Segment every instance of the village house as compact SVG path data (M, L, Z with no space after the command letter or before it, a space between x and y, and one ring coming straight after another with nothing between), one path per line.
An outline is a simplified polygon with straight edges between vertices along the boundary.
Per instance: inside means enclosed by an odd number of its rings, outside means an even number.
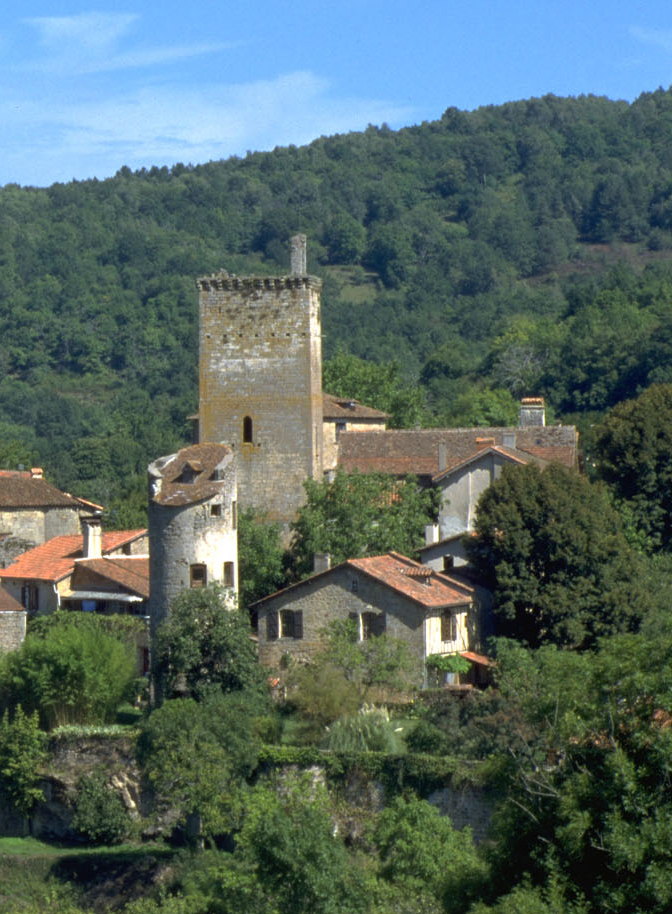
M7 593L16 600L31 614L48 614L60 609L74 609L107 613L122 612L145 615L149 589L147 529L101 532L100 517L93 516L83 521L84 533L53 537L46 542L25 552L6 568L0 570L0 582Z
M312 660L323 646L326 627L334 620L351 620L355 623L360 641L385 633L406 643L415 661L415 677L418 684L428 684L427 657L433 654L458 654L477 650L480 642L481 610L474 587L467 582L439 573L394 551L384 555L350 559L332 568L328 568L255 603L252 607L258 619L258 646L260 661L270 668L279 668L284 656L303 662Z
M81 517L103 509L99 506L61 491L47 481L39 467L28 471L0 470L0 568L4 568L23 552L56 536L81 534Z

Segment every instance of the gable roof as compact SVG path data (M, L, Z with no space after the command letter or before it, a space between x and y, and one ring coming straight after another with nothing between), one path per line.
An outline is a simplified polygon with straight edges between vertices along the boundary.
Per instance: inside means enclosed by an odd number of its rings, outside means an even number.
M297 590L315 582L328 583L327 578L344 569L348 569L365 575L377 581L397 593L406 597L420 607L425 610L467 605L473 601L474 591L472 586L432 569L396 552L390 552L383 555L349 559L331 568L313 575L251 604L259 608L276 597Z
M489 445L491 446L481 447L468 457L456 464L435 474L432 478L432 482L435 483L444 481L454 473L474 463L478 462L482 456L489 454L501 457L513 463L520 465L525 465L531 462L545 465L547 461L526 452L511 448L495 445Z
M177 507L195 503L214 497L221 491L221 481L213 478L214 471L229 466L234 458L232 449L223 444L203 443L184 448L174 454L159 458L148 467L153 487L152 501L158 504ZM188 479L184 475L185 468L188 472Z
M362 404L357 400L353 398L338 397L327 393L323 393L323 419L376 420L383 422L389 418L389 414Z
M70 575L74 569L76 559L83 557L83 535L65 535L52 538L46 542L31 549L21 555L8 567L0 570L0 578L38 580L55 583ZM134 541L147 533L146 529L115 531L103 532L102 537L102 553L110 552Z
M347 471L380 472L396 475L412 474L432 477L456 466L473 456L481 449L479 439L488 438L493 439L490 446L504 448L504 436L515 441L515 448L507 450L525 454L574 468L577 461L578 437L575 426L527 426L453 429L429 429L369 431L365 435L355 432L343 431L339 437L338 450L338 464ZM445 459L445 467L440 466L440 448Z
M33 476L28 472L0 471L0 508L39 508L62 507L78 510L82 504L80 500L58 489L41 476ZM86 507L99 509L100 507L87 502Z
M116 556L93 559L82 559L75 562L71 583L71 590L78 589L79 569L85 570L108 582L118 585L146 599L149 598L150 589L149 574L149 558L145 556Z

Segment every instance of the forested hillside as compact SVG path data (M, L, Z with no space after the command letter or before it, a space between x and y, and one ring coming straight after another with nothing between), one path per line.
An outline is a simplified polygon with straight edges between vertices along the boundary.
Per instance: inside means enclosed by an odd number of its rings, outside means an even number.
M58 485L106 502L142 489L147 460L176 447L188 434L185 418L197 404L197 303L194 278L222 267L239 274L286 271L289 235L299 230L309 235L309 269L324 278L323 317L325 357L341 350L378 363L395 359L408 385L419 384L427 397L426 421L454 424L509 421L520 393L545 395L554 414L585 422L657 381L672 381L672 91L658 90L629 104L590 96L566 99L551 96L463 113L449 108L440 120L395 132L384 127L220 162L132 173L123 167L114 178L34 189L8 185L0 191L0 467L39 462Z

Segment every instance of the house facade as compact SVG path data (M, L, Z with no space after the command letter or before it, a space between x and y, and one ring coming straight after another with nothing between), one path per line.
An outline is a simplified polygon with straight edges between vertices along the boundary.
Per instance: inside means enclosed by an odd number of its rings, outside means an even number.
M39 467L28 471L16 471L0 470L0 569L9 566L19 554L56 536L81 534L81 517L103 509L99 506L61 491L47 481Z
M258 648L261 662L271 668L278 668L285 655L301 662L309 661L322 649L328 624L336 620L353 620L361 641L384 633L403 641L408 647L415 663L414 673L418 685L427 683L426 658L431 654L454 654L474 648L479 644L479 612L473 587L468 583L452 579L397 553L392 552L379 556L351 559L289 587L254 604L258 620Z

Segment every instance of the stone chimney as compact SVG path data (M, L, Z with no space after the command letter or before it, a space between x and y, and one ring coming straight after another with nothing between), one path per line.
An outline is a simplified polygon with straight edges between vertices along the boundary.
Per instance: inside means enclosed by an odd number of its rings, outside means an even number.
M447 443L444 441L440 441L438 448L438 472L441 472L447 468Z
M290 271L291 275L305 275L307 271L307 238L305 234L296 234L290 240Z
M101 518L96 515L82 516L83 544L83 558L88 559L102 558L102 535Z
M545 406L543 397L526 397L521 399L519 427L545 426Z
M439 542L439 524L431 524L425 526L425 545L430 545L435 544Z
M313 570L315 574L329 570L331 567L331 557L330 553L315 553L313 561Z

